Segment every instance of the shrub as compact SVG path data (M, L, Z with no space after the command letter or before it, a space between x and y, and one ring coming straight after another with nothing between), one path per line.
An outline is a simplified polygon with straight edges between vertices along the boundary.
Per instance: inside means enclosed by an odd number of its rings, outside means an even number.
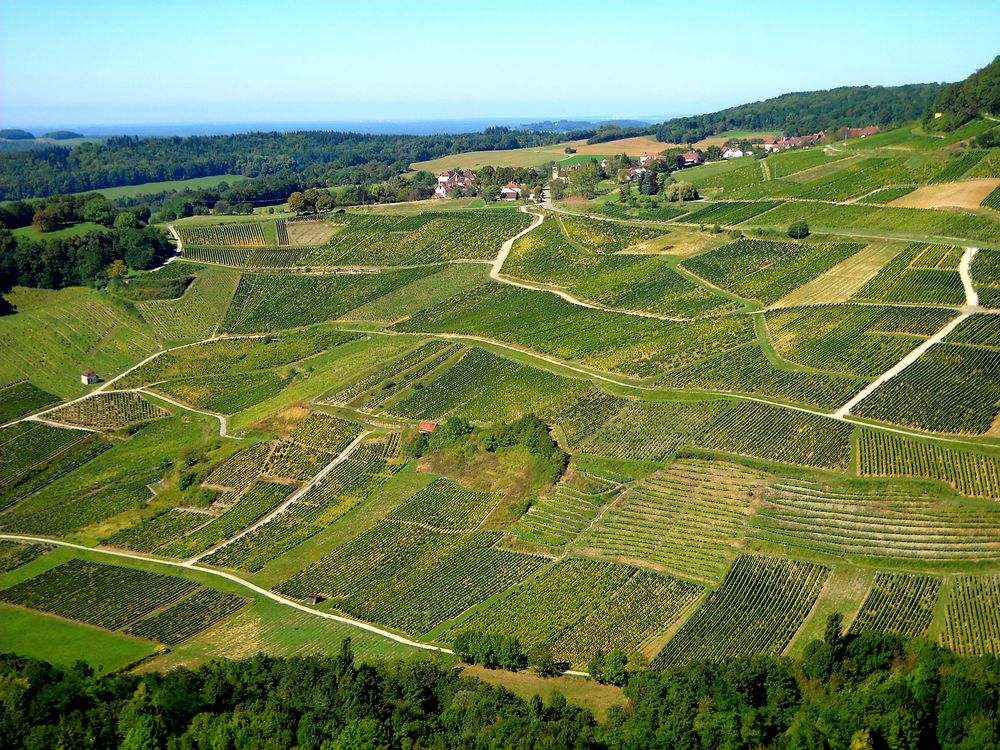
M797 221L790 225L787 232L788 236L794 239L803 239L809 236L810 232L808 225L805 221Z

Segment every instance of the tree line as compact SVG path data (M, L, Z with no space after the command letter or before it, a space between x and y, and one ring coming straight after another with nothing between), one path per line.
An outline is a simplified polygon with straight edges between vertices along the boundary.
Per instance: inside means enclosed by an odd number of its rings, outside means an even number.
M1000 114L1000 56L997 56L990 64L972 74L966 80L947 85L924 115L924 124L934 129L951 131L984 114ZM996 141L993 137L986 145L996 145Z
M378 135L325 131L253 133L213 136L169 137L144 137L116 136L99 143L84 143L69 148L56 146L39 150L0 152L0 201L88 191L119 186L227 174L255 177L292 173L314 186L365 185L380 182L408 171L412 162L473 150L502 150L552 144L566 137L588 137L593 131L565 134L516 131L503 127L493 127L477 133L427 136Z
M0 655L0 746L17 750L63 747L130 750L311 749L522 748L526 750L641 750L659 748L694 750L993 750L1000 745L1000 661L995 656L961 657L927 642L871 632L845 640L838 620L830 625L823 640L812 642L802 659L763 655L717 663L702 662L663 671L644 670L630 674L624 689L627 705L612 707L603 723L556 694L547 705L537 696L526 700L449 667L440 656L421 655L405 660L357 663L348 638L333 656L275 658L261 654L244 660L212 659L194 669L180 668L167 672L96 674L83 662L66 668L14 655ZM513 646L478 634L456 647L515 660ZM628 670L605 659L605 670Z

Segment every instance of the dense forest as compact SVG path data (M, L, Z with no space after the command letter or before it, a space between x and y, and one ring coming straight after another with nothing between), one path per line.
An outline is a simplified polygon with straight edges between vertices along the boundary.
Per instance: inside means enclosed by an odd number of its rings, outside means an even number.
M267 749L486 748L642 750L646 748L754 750L859 750L947 748L957 750L983 750L1000 746L1000 661L993 657L960 657L927 643L871 632L846 640L839 635L839 619L823 641L813 641L801 661L764 655L723 664L700 663L663 672L641 671L631 675L625 689L628 706L612 708L606 721L598 725L590 713L556 696L547 706L537 696L528 701L447 667L431 657L371 664L355 663L348 639L332 657L275 658L261 655L245 660L213 660L193 670L180 669L167 673L96 675L82 662L68 669L12 655L0 656L0 746L13 749L72 748L121 748L125 750Z
M925 122L936 129L953 130L983 114L1000 114L1000 55L993 62L973 74L963 81L947 85L924 116ZM941 116L935 117L938 112Z
M112 137L102 143L85 143L71 148L54 147L41 150L0 152L0 200L41 197L58 193L73 193L126 185L236 173L250 177L294 173L312 186L367 185L406 172L412 162L472 150L497 150L549 144L571 137L563 133L533 133L497 127L478 133L458 135L408 136L370 135L340 132L251 133L230 135L159 138ZM593 131L570 135L587 138Z
M655 127L656 139L670 143L690 143L727 130L776 130L788 135L803 135L827 129L873 125L885 126L918 119L944 89L943 84L911 84L897 87L843 87L822 91L791 93L758 102L746 104L699 116L674 118Z

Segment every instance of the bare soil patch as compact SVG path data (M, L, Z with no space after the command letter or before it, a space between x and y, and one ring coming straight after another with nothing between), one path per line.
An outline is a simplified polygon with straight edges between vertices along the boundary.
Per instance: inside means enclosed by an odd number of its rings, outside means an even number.
M286 223L290 246L299 246L320 245L326 243L341 227L330 224L323 220L314 221L291 221Z
M976 209L987 195L1000 185L1000 178L979 178L960 182L930 185L919 187L914 191L893 201L887 205L894 206L916 208L957 208Z

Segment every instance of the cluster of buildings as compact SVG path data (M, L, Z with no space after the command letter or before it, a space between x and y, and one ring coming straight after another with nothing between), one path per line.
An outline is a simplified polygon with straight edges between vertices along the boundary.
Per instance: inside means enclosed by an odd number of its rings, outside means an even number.
M451 171L438 175L434 198L445 198L454 197L458 193L471 193L475 186L476 173L472 171L457 172ZM505 200L517 200L521 198L522 190L520 183L512 181L500 188L500 199Z
M804 146L811 146L826 140L830 135L830 131L822 130L818 132L804 136L784 136L779 139L770 138L764 141L764 147L767 152L771 153ZM847 139L858 138L864 138L877 133L881 130L879 126L869 126L862 128L845 128L843 137Z

